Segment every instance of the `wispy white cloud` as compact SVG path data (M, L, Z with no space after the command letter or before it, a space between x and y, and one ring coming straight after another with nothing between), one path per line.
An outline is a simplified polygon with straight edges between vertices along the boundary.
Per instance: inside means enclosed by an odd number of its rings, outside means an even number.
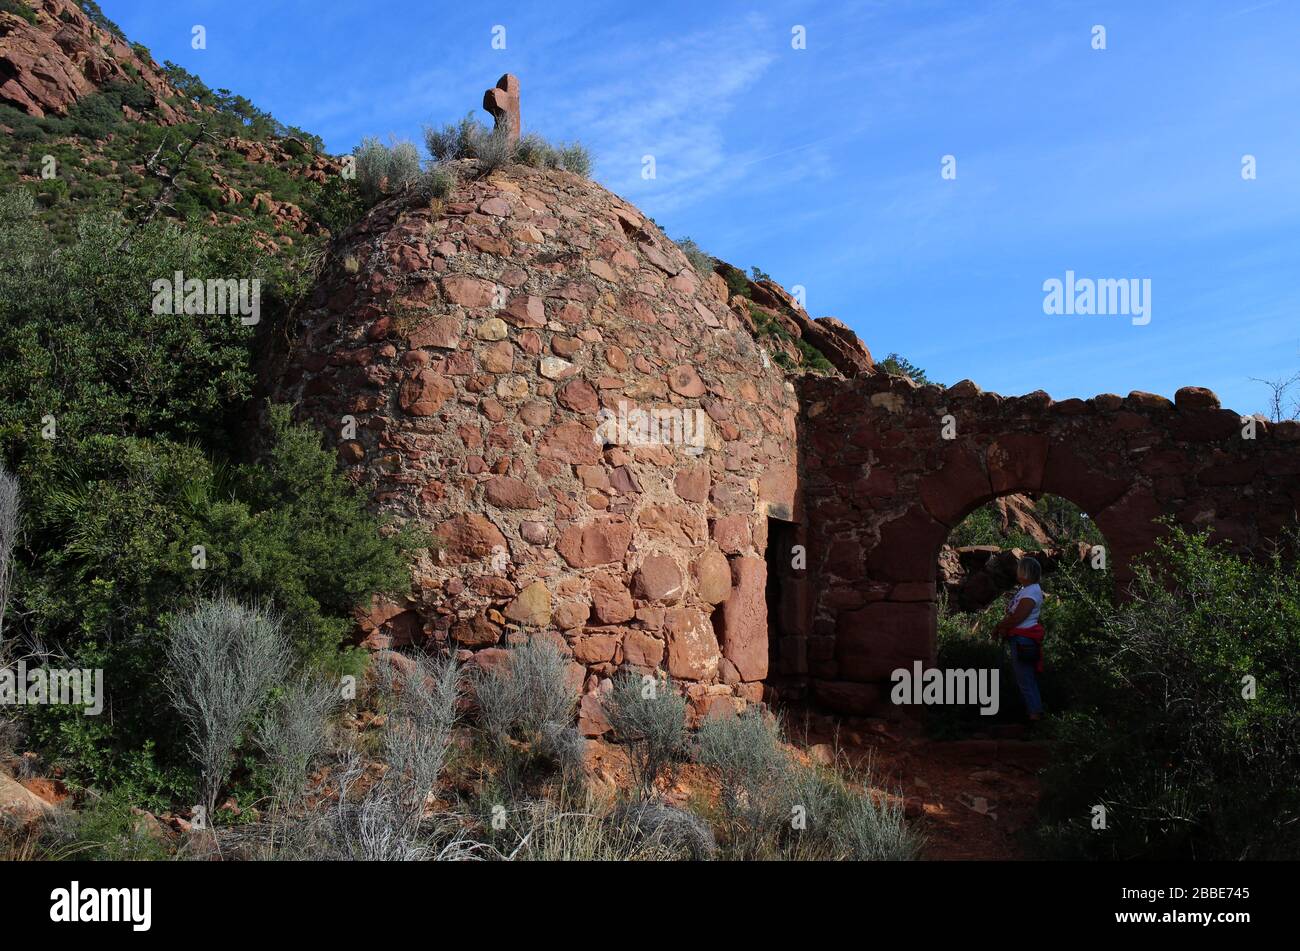
M610 48L589 68L606 75L567 105L571 120L598 158L597 173L608 187L635 200L645 200L661 212L696 202L725 189L744 173L748 158L736 155L736 146L727 138L727 117L743 103L773 62L775 54L761 43L762 31L751 21L722 29L708 29L654 44L631 43L623 48ZM642 178L643 157L653 156L655 178Z

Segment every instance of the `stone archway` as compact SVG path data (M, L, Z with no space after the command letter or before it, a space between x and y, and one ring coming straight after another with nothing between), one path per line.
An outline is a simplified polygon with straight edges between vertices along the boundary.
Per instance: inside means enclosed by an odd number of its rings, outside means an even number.
M948 533L970 512L991 499L1014 492L1058 494L1090 514L1107 540L1109 562L1120 585L1131 579L1132 563L1167 530L1157 519L1166 516L1189 528L1210 529L1218 540L1236 550L1260 552L1295 524L1300 503L1300 424L1271 424L1222 409L1213 393L1199 388L1180 389L1175 402L1145 392L1056 402L1042 392L1011 398L985 393L968 380L949 388L919 387L904 378L875 374L846 381L810 378L804 381L801 442L811 590L807 675L813 695L832 708L863 714L886 707L888 673L917 659L932 663L935 652L935 560Z

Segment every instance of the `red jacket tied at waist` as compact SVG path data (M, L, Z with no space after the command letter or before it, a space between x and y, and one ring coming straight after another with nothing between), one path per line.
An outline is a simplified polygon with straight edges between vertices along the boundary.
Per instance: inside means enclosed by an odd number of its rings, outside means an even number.
M1045 634L1045 628L1040 624L1035 624L1029 627L1012 629L1007 632L1007 637L1026 637L1038 643L1040 648L1038 661L1036 667L1036 672L1043 673L1043 659L1042 644Z

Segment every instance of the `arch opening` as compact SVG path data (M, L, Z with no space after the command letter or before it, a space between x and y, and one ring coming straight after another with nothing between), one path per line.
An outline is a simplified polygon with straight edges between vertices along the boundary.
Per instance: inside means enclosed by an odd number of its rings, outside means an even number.
M1111 606L1115 596L1115 578L1107 558L1108 547L1104 533L1089 515L1065 498L1049 493L1005 493L975 507L950 530L938 553L933 668L958 672L998 684L996 711L988 714L976 707L956 705L926 707L923 712L927 730L933 736L951 738L1017 729L1028 713L1011 664L1010 651L996 630L1018 585L1017 568L1022 557L1033 557L1043 569L1040 584L1045 596L1040 622L1048 629L1043 648L1046 656L1076 660L1074 646L1052 636L1070 630L1068 641L1090 628L1094 612ZM1069 706L1074 689L1074 663L1048 663L1036 678L1041 697L1049 709Z

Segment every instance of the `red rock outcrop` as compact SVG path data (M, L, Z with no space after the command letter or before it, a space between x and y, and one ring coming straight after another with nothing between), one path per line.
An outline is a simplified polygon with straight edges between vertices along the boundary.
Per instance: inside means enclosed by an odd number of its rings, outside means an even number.
M168 125L181 121L181 116L165 99L176 94L157 65L148 56L139 56L124 40L94 24L73 0L26 0L37 16L35 25L14 13L0 12L0 100L36 117L64 113L78 100L113 80L140 82L155 95L155 120Z
M800 303L780 285L768 279L748 282L749 292L755 305L765 309L770 316L783 324L787 333L796 338L802 339L824 355L831 364L843 375L850 378L874 371L874 361L867 347L847 325L833 317L810 318Z
M810 318L796 299L778 284L769 280L757 281L757 285L791 316L799 335L824 355L845 377L852 377L873 371L874 361L867 347L847 325L833 317Z

